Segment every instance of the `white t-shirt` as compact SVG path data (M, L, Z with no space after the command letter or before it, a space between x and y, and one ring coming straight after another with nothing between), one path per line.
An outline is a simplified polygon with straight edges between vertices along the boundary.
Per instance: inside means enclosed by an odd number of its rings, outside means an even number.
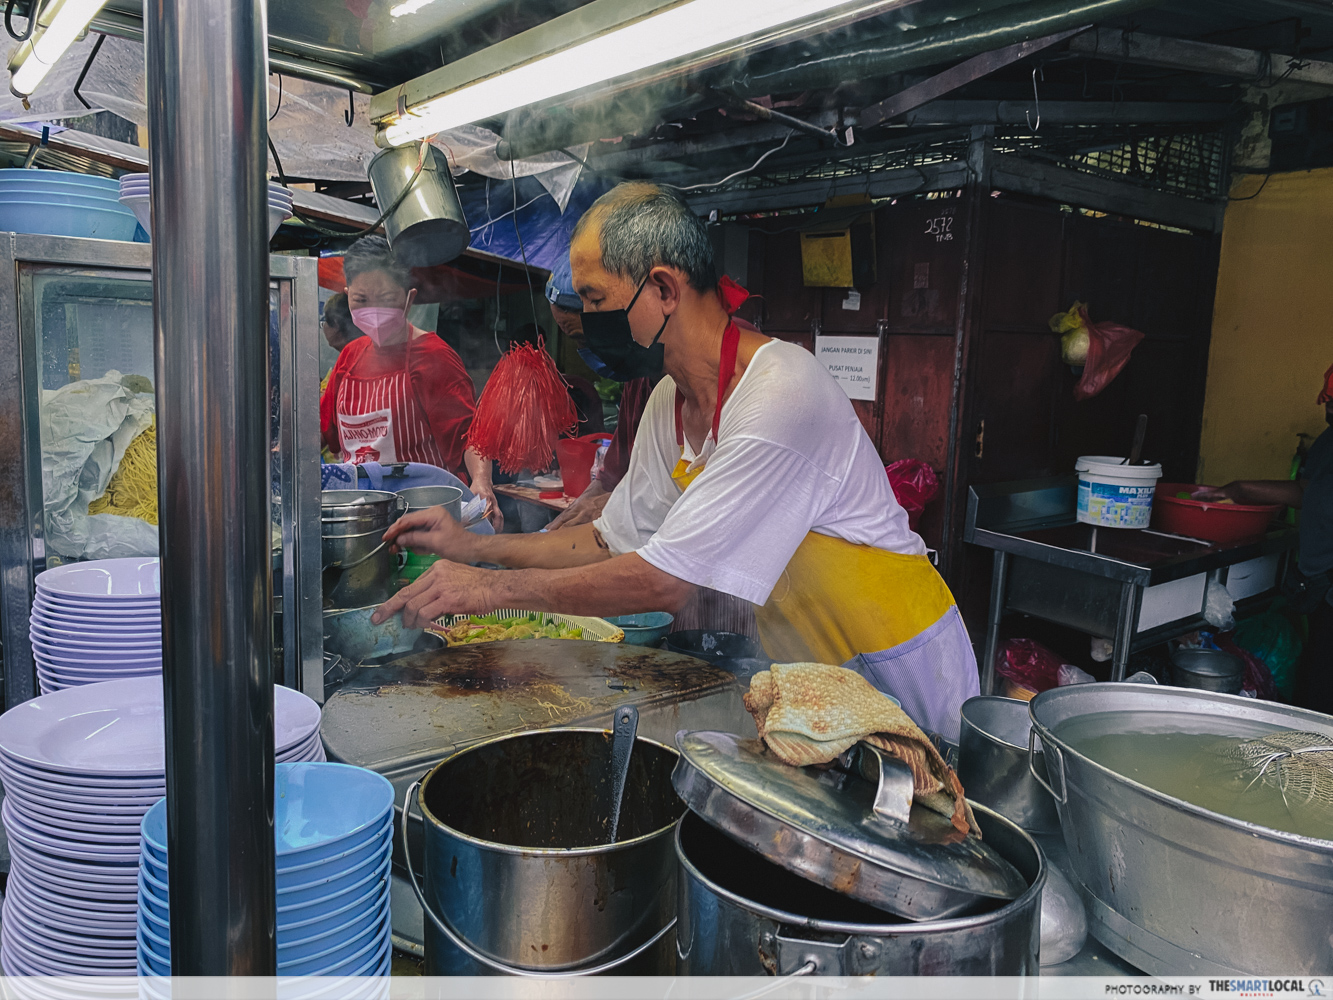
M596 525L614 554L635 552L652 565L680 579L763 605L808 531L905 554L924 554L926 549L891 490L883 464L843 390L812 354L797 345L775 340L760 347L722 410L718 441L702 472L682 494L671 475L682 453L675 434L675 385L670 376L661 380L651 396L638 429L627 474L617 486ZM695 458L687 438L684 458Z

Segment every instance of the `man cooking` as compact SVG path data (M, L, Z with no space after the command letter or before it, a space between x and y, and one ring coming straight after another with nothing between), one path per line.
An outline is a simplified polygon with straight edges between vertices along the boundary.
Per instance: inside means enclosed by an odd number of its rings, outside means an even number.
M1280 504L1300 509L1298 566L1284 583L1284 591L1294 611L1308 615L1309 635L1296 677L1295 702L1300 706L1333 715L1333 431L1325 430L1312 444L1306 456L1304 476L1301 480L1236 481L1218 489L1194 494L1195 499L1229 499L1238 504ZM1333 426L1333 365L1325 372L1323 389L1316 402L1324 407L1326 422Z
M600 197L577 224L570 244L573 281L584 306L583 327L589 348L626 378L667 373L648 400L627 471L597 521L540 535L471 536L440 510L414 513L398 521L384 536L394 545L441 556L442 560L379 609L377 623L402 610L407 626L420 626L446 613L484 613L503 606L599 616L682 608L698 587L714 588L753 603L764 649L776 661L846 664L892 695L922 727L956 739L960 705L980 689L973 652L955 602L892 493L880 459L841 387L807 350L739 327L729 316L745 294L717 276L707 229L679 196L655 185L628 182ZM469 565L478 561L513 568L489 571Z

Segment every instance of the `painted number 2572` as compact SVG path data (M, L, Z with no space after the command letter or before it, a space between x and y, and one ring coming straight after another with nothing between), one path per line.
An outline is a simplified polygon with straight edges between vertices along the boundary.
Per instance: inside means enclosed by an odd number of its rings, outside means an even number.
M952 229L953 218L949 216L940 216L928 220L925 234L934 236L938 243L953 240Z

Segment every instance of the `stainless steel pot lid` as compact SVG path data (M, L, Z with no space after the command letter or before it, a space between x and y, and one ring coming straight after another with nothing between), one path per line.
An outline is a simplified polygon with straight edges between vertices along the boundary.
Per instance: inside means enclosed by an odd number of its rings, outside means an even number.
M703 731L676 735L681 758L672 777L677 793L703 819L765 858L830 889L911 920L941 919L985 908L987 902L1015 899L1029 887L1019 872L984 841L958 833L947 818L911 802L912 780L908 767L862 743L848 762L850 769L797 768L781 762L759 742L727 733Z

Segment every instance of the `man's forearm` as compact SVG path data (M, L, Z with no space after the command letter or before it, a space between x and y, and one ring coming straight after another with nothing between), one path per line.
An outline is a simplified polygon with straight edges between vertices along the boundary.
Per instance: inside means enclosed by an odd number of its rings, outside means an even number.
M1303 482L1288 480L1270 480L1268 481L1239 481L1229 485L1228 489L1236 503L1254 505L1277 504L1300 508L1303 497Z
M611 560L612 554L604 539L591 522L548 533L486 535L469 535L466 551L460 557L452 556L456 561L491 563L516 569L540 569L547 570L586 566Z
M686 604L696 589L693 585L658 569L632 553L591 565L560 569L539 569L496 571L487 582L490 602L496 607L540 608L547 611L572 615L603 616L658 611L674 613Z

